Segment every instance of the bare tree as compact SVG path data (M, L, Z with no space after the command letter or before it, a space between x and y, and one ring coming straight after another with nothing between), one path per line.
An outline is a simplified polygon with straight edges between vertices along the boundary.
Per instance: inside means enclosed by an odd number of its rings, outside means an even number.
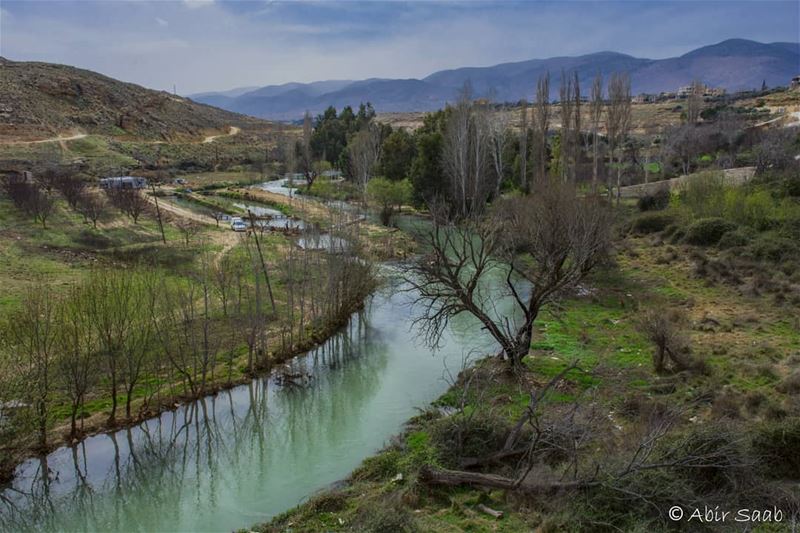
M158 194L156 188L156 184L154 180L151 184L152 195L154 202L157 221L159 228L163 244L166 244L166 240L163 222L160 207L158 201ZM186 240L188 245L188 236Z
M184 238L184 243L187 248L190 244L191 238L201 233L203 228L201 224L193 220L180 218L175 221L175 225L178 229Z
M505 175L505 165L506 167L505 155L506 149L510 141L509 128L508 120L504 114L500 113L487 116L488 124L489 149L496 180L494 193L495 197L499 196L501 185ZM527 120L523 127L527 130Z
M577 182L578 178L578 172L581 164L582 148L582 133L581 129L582 123L581 106L582 104L578 71L573 71L573 93L574 101L573 120L574 124L572 129L574 137L572 141L572 173L571 178L573 182Z
M683 175L688 175L691 170L693 161L701 153L705 146L705 138L702 134L698 126L694 124L680 124L666 130L662 144L663 149L667 157L676 158L679 160Z
M77 419L78 414L84 407L86 396L95 382L96 374L96 364L94 357L97 348L94 329L90 325L86 309L86 301L84 293L80 288L73 288L59 307L57 347L60 353L57 366L58 370L57 381L61 390L70 401L70 435L73 439L78 436Z
M97 221L105 214L107 207L106 202L104 198L87 190L80 197L77 204L77 211L83 216L85 220L92 222L94 228L97 228Z
M529 192L530 184L528 178L527 164L528 160L528 137L529 133L528 116L528 104L526 99L523 99L520 104L520 113L521 121L519 143L519 167L520 171L519 182L520 187L525 193Z
M475 316L500 345L504 356L516 367L529 350L533 332L533 324L543 306L559 296L562 291L577 283L603 259L609 245L609 222L607 210L591 199L578 198L572 188L566 185L555 184L538 188L535 196L498 201L490 215L480 220L469 219L457 225L444 214L434 211L434 226L423 238L431 253L416 262L405 279L419 294L417 301L423 305L423 311L415 323L429 344L435 347L452 317L465 312ZM494 306L499 294L487 289L486 278L496 273L506 278L505 296L516 304L518 316L499 316Z
M563 180L571 180L573 176L572 167L575 135L574 128L574 91L573 78L562 69L561 78L561 83L559 89L559 103L561 114L560 149L560 173Z
M458 209L456 215L463 218L482 211L489 196L494 188L487 178L490 162L489 129L486 110L473 104L471 100L471 90L469 86L465 86L457 103L452 108L445 127L442 152L442 165L450 187L451 197Z
M304 115L302 131L302 137L296 146L295 155L295 165L299 167L305 176L307 189L310 191L317 176L314 165L311 142L313 131L313 124L310 112L307 110Z
M77 209L80 200L84 194L86 189L86 182L65 172L57 175L52 185L59 191L72 209Z
M689 355L689 339L681 330L679 324L679 317L674 313L666 313L662 310L650 309L643 314L639 322L639 328L655 346L656 350L653 355L654 369L658 372L662 372L667 369L667 364L671 362L672 370L684 370L695 366Z
M135 225L142 214L148 208L148 202L138 189L109 188L106 192L111 203L121 211L132 219Z
M703 97L706 86L698 80L693 80L690 86L690 90L687 96L687 109L686 114L687 124L693 125L698 122L703 105Z
M630 78L627 73L614 73L611 77L608 88L609 96L607 111L607 129L611 160L616 162L616 188L617 204L619 204L621 194L620 189L623 163L619 148L627 136L630 128L631 114L631 87ZM609 195L612 188L609 184Z
M353 171L355 178L362 191L362 198L366 203L367 184L372 177L376 165L380 157L380 150L381 146L379 128L370 121L361 128L353 137L348 144L348 149L351 167Z
M550 114L550 76L548 71L539 78L537 84L536 99L533 117L533 124L534 142L533 153L536 165L535 180L537 186L545 182L547 175L547 137L549 128Z
M10 317L5 328L11 343L11 355L17 359L19 369L25 379L24 392L33 409L33 420L37 429L40 449L44 451L47 446L47 433L53 389L53 375L56 357L58 332L57 298L47 286L39 284L28 292L22 303L21 308Z
M599 144L599 129L603 111L604 104L603 97L603 79L599 71L593 80L591 93L590 112L590 116L592 140L592 159L593 163L592 182L592 191L596 192L597 188L598 178Z
M130 353L138 339L136 332L137 322L135 313L141 310L137 301L135 284L129 272L109 269L92 272L85 288L86 311L98 343L99 354L105 363L104 371L111 398L111 411L109 415L109 424L113 424L116 419L119 389L124 384L126 355Z
M41 189L36 185L23 180L16 179L7 181L4 188L16 207L20 209L33 218L37 222L41 223L42 227L46 229L46 221L53 212L55 208L55 204L51 194L46 189Z

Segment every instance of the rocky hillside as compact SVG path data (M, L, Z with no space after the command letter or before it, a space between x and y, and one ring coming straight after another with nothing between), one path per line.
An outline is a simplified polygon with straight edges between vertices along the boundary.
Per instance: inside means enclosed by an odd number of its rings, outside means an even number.
M0 57L0 140L31 140L82 133L107 135L126 138L171 141L227 132L231 125L246 130L264 130L272 127L269 122L222 110L162 91L155 91L130 83L123 82L89 71L63 65L34 62L16 62Z

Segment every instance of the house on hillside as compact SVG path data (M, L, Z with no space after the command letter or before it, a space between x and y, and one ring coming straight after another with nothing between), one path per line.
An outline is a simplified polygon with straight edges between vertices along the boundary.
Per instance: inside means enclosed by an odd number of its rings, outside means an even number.
M99 186L103 189L142 189L146 188L148 184L146 179L141 177L127 176L120 176L118 177L109 177L100 179Z
M632 98L632 102L640 104L647 103L656 102L657 96L653 94L642 93Z

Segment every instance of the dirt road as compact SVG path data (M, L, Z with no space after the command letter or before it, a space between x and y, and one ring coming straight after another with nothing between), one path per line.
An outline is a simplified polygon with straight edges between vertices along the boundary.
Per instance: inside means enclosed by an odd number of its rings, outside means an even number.
M55 142L63 143L63 142L81 139L87 137L87 133L80 133L67 136L59 136L51 138L39 140L31 141L0 141L0 144L19 145L25 145L46 143Z
M234 136L240 133L241 129L232 125L229 129L229 133L205 137L202 143L208 143L212 142L217 139L223 137Z

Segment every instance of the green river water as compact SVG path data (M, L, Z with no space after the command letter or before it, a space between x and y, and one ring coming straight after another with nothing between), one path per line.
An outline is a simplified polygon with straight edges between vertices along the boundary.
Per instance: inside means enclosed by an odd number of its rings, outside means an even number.
M477 324L463 316L451 324L443 347L435 353L419 343L410 324L417 311L411 303L415 294L403 291L403 283L396 278L403 265L385 266L392 280L369 299L364 311L354 315L346 329L315 350L294 360L291 365L314 374L309 387L283 389L268 376L200 400L126 430L90 437L74 447L59 448L44 459L32 459L18 467L13 484L0 490L0 531L228 531L268 520L349 474L363 459L381 448L402 429L403 423L446 390L448 373L456 376L465 357L483 355L495 348Z

